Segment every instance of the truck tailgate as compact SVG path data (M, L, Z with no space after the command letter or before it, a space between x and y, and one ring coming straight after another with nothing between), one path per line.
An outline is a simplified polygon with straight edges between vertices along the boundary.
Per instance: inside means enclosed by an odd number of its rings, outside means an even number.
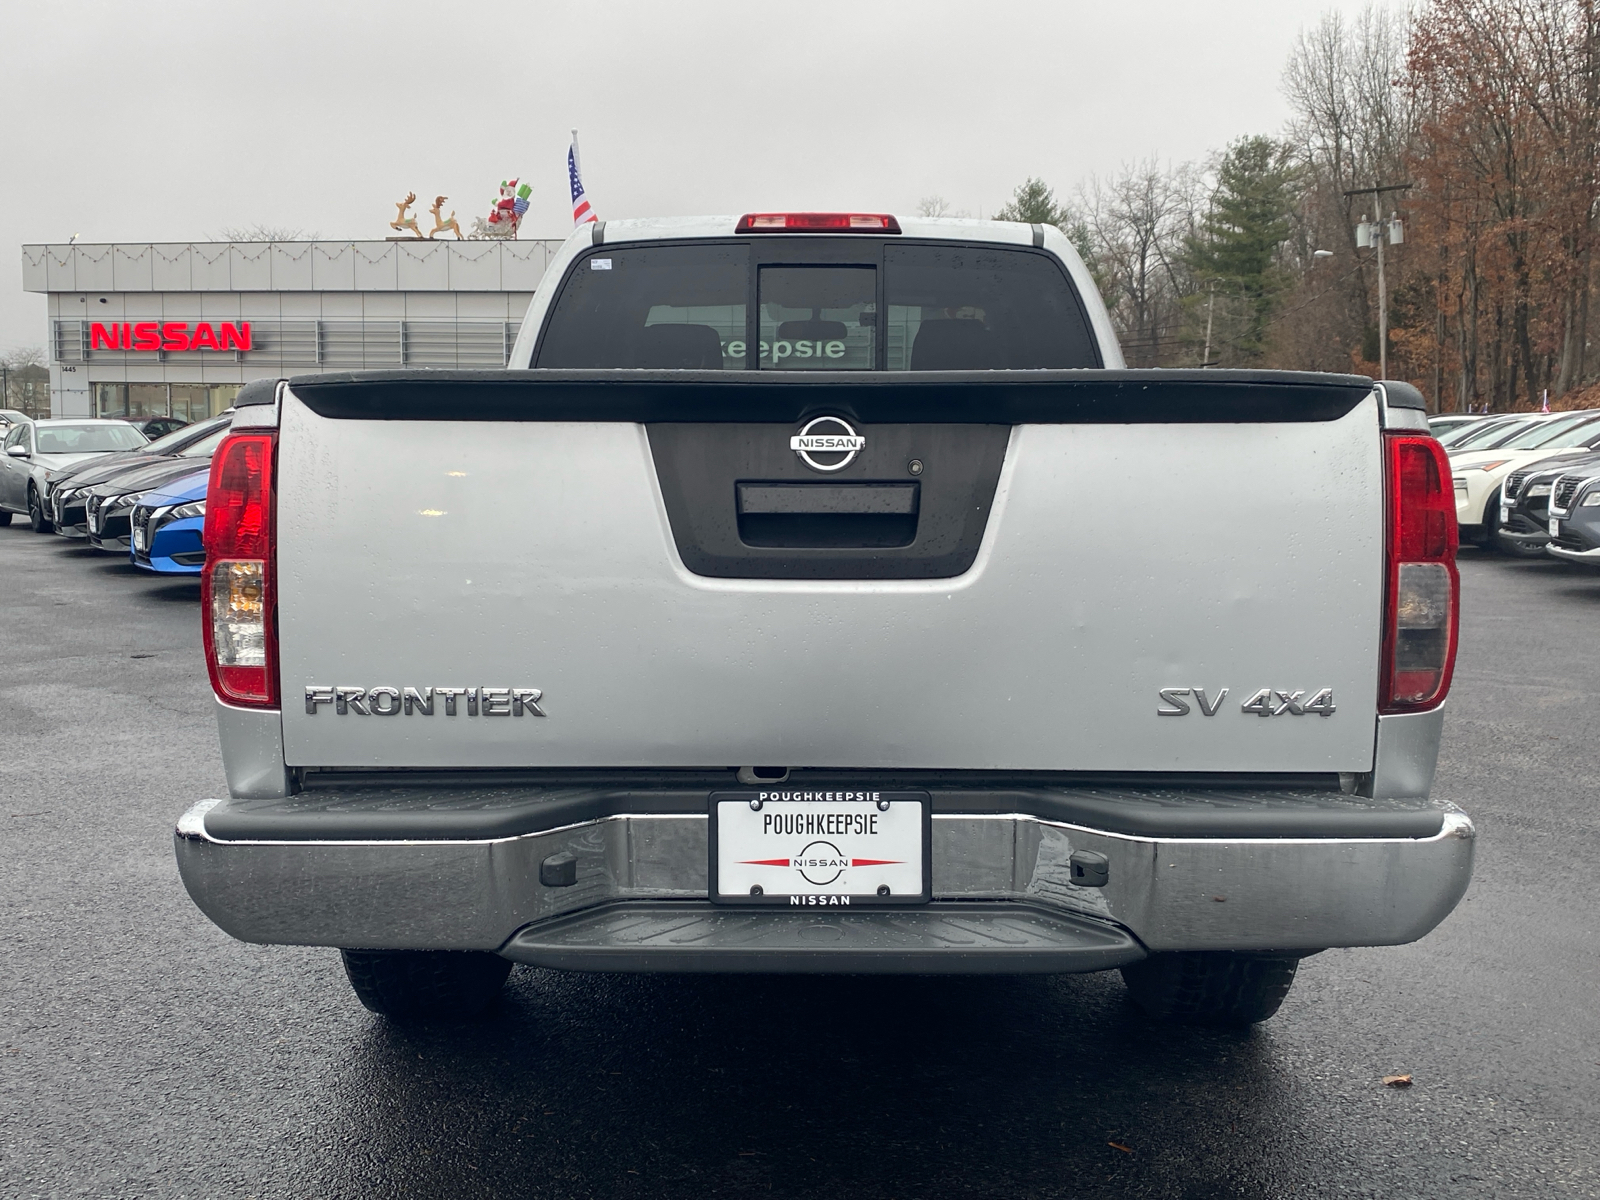
M453 419L452 383L438 382L430 420L310 406L291 390L283 399L278 456L278 583L284 746L289 765L318 767L725 766L1207 772L1360 772L1372 769L1384 566L1383 479L1377 400L1368 394L1322 417L1261 420L1176 418L1159 404L1086 420L1006 420L996 443L1004 456L970 564L954 575L917 578L772 578L690 570L675 532L648 423L597 410L597 419ZM369 703L305 702L306 688L388 689ZM1307 700L1330 688L1334 713L1300 712L1275 693ZM481 689L539 689L538 706L511 705ZM448 716L440 688L478 688L470 715L465 694ZM785 456L795 423L761 421ZM830 411L827 385L810 383L809 411ZM1266 712L1241 709L1261 689L1273 689ZM870 444L895 424L859 423ZM1167 704L1160 689L1192 689Z

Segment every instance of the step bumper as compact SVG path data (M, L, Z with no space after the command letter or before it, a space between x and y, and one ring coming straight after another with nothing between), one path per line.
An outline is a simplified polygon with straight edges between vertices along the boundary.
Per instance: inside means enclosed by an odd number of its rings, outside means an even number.
M920 974L1071 973L1111 969L1145 958L1146 952L1130 934L1111 923L1023 904L981 902L937 903L915 908L832 913L732 910L701 902L631 902L604 906L524 928L499 951L513 961L560 969L629 972L684 972Z
M1474 830L1466 815L1448 808L1431 836L1344 838L1195 838L1138 836L1016 813L934 813L931 875L935 905L919 911L942 914L944 904L1007 903L1125 931L1147 950L1317 950L1337 946L1401 944L1422 937L1449 914L1465 890L1473 868ZM179 823L174 844L181 876L195 903L225 932L248 942L374 948L511 950L512 945L545 946L547 933L580 912L605 924L627 905L706 904L708 892L707 818L703 813L622 814L517 836L464 840L221 840L207 829L207 816L221 801L197 804ZM1104 854L1109 863L1109 883L1096 889L1071 883L1069 858L1078 849ZM560 853L577 860L577 882L549 888L540 883L540 863ZM962 961L962 952L912 940L901 956L909 964L927 951ZM647 939L626 952L647 958L654 953ZM741 961L764 954L754 943Z

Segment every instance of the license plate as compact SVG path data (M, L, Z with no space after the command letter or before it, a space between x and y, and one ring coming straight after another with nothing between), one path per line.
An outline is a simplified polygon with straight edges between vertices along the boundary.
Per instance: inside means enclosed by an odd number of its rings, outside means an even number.
M794 907L851 907L924 902L930 898L931 802L926 792L779 788L769 790L713 793L710 806L710 897L718 903Z
M1558 519L1554 518L1550 518L1548 524L1548 535L1553 538L1559 536L1559 527L1560 523Z

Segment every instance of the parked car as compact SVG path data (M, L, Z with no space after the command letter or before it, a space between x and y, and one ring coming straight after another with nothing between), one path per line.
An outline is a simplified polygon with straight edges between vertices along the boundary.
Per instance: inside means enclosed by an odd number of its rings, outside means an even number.
M0 409L0 440L2 440L12 427L18 424L30 421L33 419L18 410Z
M1555 415L1523 426L1492 440L1492 446L1449 452L1457 517L1461 538L1496 546L1501 480L1514 469L1563 454L1573 455L1600 447L1600 411L1582 411Z
M128 553L131 545L131 517L134 504L139 496L194 473L198 467L208 467L212 453L226 435L226 430L218 430L180 455L151 462L134 471L123 473L88 489L83 494L88 543L94 548L113 553Z
M1498 536L1500 548L1516 555L1544 557L1550 539L1548 534L1550 498L1556 479L1565 474L1580 472L1592 468L1600 471L1600 454L1590 454L1573 459L1563 458L1553 463L1542 462L1511 472L1503 481Z
M92 487L150 466L152 460L168 460L180 457L208 459L217 441L226 431L231 420L231 411L226 414L193 424L148 444L130 454L82 464L63 473L50 484L45 497L47 510L59 535L83 539L88 536L86 497Z
M1536 419L1535 414L1500 414L1483 416L1476 422L1459 425L1436 435L1441 444L1448 452L1485 443L1493 438L1504 436L1510 431L1532 423Z
M52 523L42 501L48 485L62 470L84 460L130 450L147 443L146 437L126 421L105 419L61 419L31 421L13 426L0 445L0 526L9 525L14 514L26 514L35 532L49 532Z
M1600 565L1600 467L1591 466L1578 470L1565 472L1553 481L1547 529L1551 540L1545 550L1553 557L1590 566Z
M150 438L155 439L165 436L187 426L189 422L179 418L162 416L133 420L132 423Z
M1474 826L1433 781L1456 645L1458 573L1448 466L1415 388L1346 375L1214 370L1128 371L1088 269L1055 226L812 212L598 223L572 234L539 283L505 372L374 371L246 383L207 498L204 641L230 795L196 800L175 829L175 855L189 895L224 931L249 942L339 947L359 1000L396 1018L470 1016L492 1003L514 961L574 970L924 973L1121 971L1133 1000L1156 1018L1246 1025L1272 1015L1306 954L1420 939L1455 907L1471 877ZM1171 496L1160 538L1113 536L1074 516L1085 495L1127 491L1129 463ZM1172 553L1226 539L1227 553Z
M1479 422L1488 418L1481 414L1449 413L1434 416L1427 418L1429 427L1436 437L1441 437L1447 431L1462 426Z
M135 498L131 514L131 560L137 566L163 574L201 574L206 557L202 537L210 470L208 466Z

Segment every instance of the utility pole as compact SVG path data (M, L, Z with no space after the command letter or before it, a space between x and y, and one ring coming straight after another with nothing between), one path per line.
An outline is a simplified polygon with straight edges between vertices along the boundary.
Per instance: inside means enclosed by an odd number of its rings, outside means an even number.
M1210 354L1212 335L1212 319L1214 307L1215 289L1215 282L1213 279L1209 285L1209 292L1205 347L1201 367L1211 367Z
M1396 245L1403 243L1403 226L1396 212L1391 211L1389 220L1368 220L1365 215L1355 231L1357 248L1375 247L1377 256L1378 286L1380 376L1387 379L1387 323L1384 242ZM1383 193L1409 190L1414 185L1408 182L1343 191L1344 196L1372 196L1373 214L1378 212L1378 198Z

